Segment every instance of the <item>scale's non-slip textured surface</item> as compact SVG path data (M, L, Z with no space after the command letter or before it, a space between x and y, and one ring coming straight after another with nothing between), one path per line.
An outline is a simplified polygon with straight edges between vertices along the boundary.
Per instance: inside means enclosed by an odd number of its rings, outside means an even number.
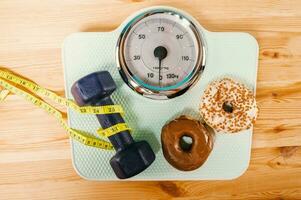
M179 171L168 164L162 153L160 138L161 129L166 122L173 119L182 114L190 115L196 118L200 118L198 111L201 96L207 84L214 80L227 76L240 80L255 91L256 87L258 52L258 44L252 36L246 33L209 32L202 27L188 15L184 13L190 19L196 23L203 34L206 44L206 67L200 79L194 87L181 96L170 100L162 101L148 99L134 92L124 83L119 74L116 64L116 44L121 31L128 21L138 14L147 10L143 10L128 18L119 28L112 32L76 33L66 38L63 48L63 57L67 97L72 98L70 91L72 84L83 76L96 71L107 70L111 73L118 86L117 90L112 97L117 104L121 104L125 110L125 120L132 129L135 140L147 140L156 153L156 160L149 168L142 173L129 180L210 180L232 179L239 176L247 169L250 158L252 129L235 134L216 134L214 148L205 164L197 170L186 172ZM94 180L118 180L109 165L109 161L115 152L85 146L73 140L72 143L73 164L78 174L84 178ZM68 118L70 126L74 128L84 130L96 135L96 131L99 127L96 117L92 115L78 114L68 108Z

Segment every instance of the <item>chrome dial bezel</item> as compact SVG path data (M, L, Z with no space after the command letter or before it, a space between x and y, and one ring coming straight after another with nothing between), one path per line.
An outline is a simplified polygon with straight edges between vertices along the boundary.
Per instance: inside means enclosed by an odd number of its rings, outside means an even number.
M181 95L185 93L188 89L192 87L200 77L205 67L205 44L204 40L200 31L194 23L189 19L183 15L175 11L170 10L166 9L157 9L155 10L151 10L137 16L128 23L122 30L118 40L116 48L116 52L117 66L121 76L127 85L133 90L139 94L152 99L168 99L176 97ZM125 41L128 36L130 31L137 23L143 19L156 14L166 14L171 15L177 18L177 22L179 23L187 29L190 29L193 33L196 39L198 47L197 60L188 80L178 87L174 89L168 90L155 90L145 87L137 82L134 78L126 63L125 58Z

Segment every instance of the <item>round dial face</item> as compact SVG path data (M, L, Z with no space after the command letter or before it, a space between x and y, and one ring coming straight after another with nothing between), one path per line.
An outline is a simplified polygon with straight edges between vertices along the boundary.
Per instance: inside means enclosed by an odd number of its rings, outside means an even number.
M136 21L127 31L123 39L123 43L121 51L124 66L120 66L125 68L131 79L136 85L146 89L146 91L151 91L158 94L170 91L178 91L196 76L196 72L199 67L202 54L200 36L195 27L186 19L184 17L174 13L168 12L160 12L153 14L151 14Z

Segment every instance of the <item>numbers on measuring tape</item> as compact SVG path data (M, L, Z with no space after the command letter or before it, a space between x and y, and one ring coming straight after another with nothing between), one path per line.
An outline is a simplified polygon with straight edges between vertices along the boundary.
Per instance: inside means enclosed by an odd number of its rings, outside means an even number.
M34 95L38 95L42 96L47 97L55 102L68 107L75 110L80 113L99 114L109 114L118 113L123 114L123 108L119 105L109 105L97 107L88 106L86 107L79 107L74 101L65 99L50 91L30 81L13 74L0 69L0 86L4 88L3 90L0 90L0 102L4 100L10 92L18 95L23 97L30 102L36 106L43 109L48 113L54 116L73 139L85 145L103 149L112 150L113 148L112 144L109 142L93 136L89 134L82 131L73 129L68 126L63 117L62 112L52 106ZM103 130L104 132L103 136L109 135L111 136L123 130L130 130L126 124L122 123L123 124L118 124L107 130ZM34 94L31 94L25 90L17 87L20 85Z
M97 130L97 132L100 136L109 137L123 131L129 131L131 130L126 123L119 123L115 125L106 129L101 129L101 128Z
M43 97L47 97L53 101L81 113L86 114L108 114L119 113L123 113L123 108L119 105L96 106L96 107L89 106L79 107L73 100L69 100L59 96L56 94L32 82L27 80L8 72L1 70L0 71L0 78L2 78L10 81L16 84L21 85L25 88L37 95L39 95ZM24 95L22 92L18 91L19 95ZM108 109L110 108L115 108L113 109Z

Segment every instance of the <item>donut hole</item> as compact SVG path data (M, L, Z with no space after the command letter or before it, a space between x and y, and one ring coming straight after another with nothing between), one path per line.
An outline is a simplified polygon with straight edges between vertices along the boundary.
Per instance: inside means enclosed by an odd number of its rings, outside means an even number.
M222 106L223 110L227 113L232 113L234 109L234 106L230 103L232 102L224 102Z
M181 149L185 152L189 152L192 149L193 143L194 142L192 137L187 135L183 135L180 139L179 141L179 145Z

